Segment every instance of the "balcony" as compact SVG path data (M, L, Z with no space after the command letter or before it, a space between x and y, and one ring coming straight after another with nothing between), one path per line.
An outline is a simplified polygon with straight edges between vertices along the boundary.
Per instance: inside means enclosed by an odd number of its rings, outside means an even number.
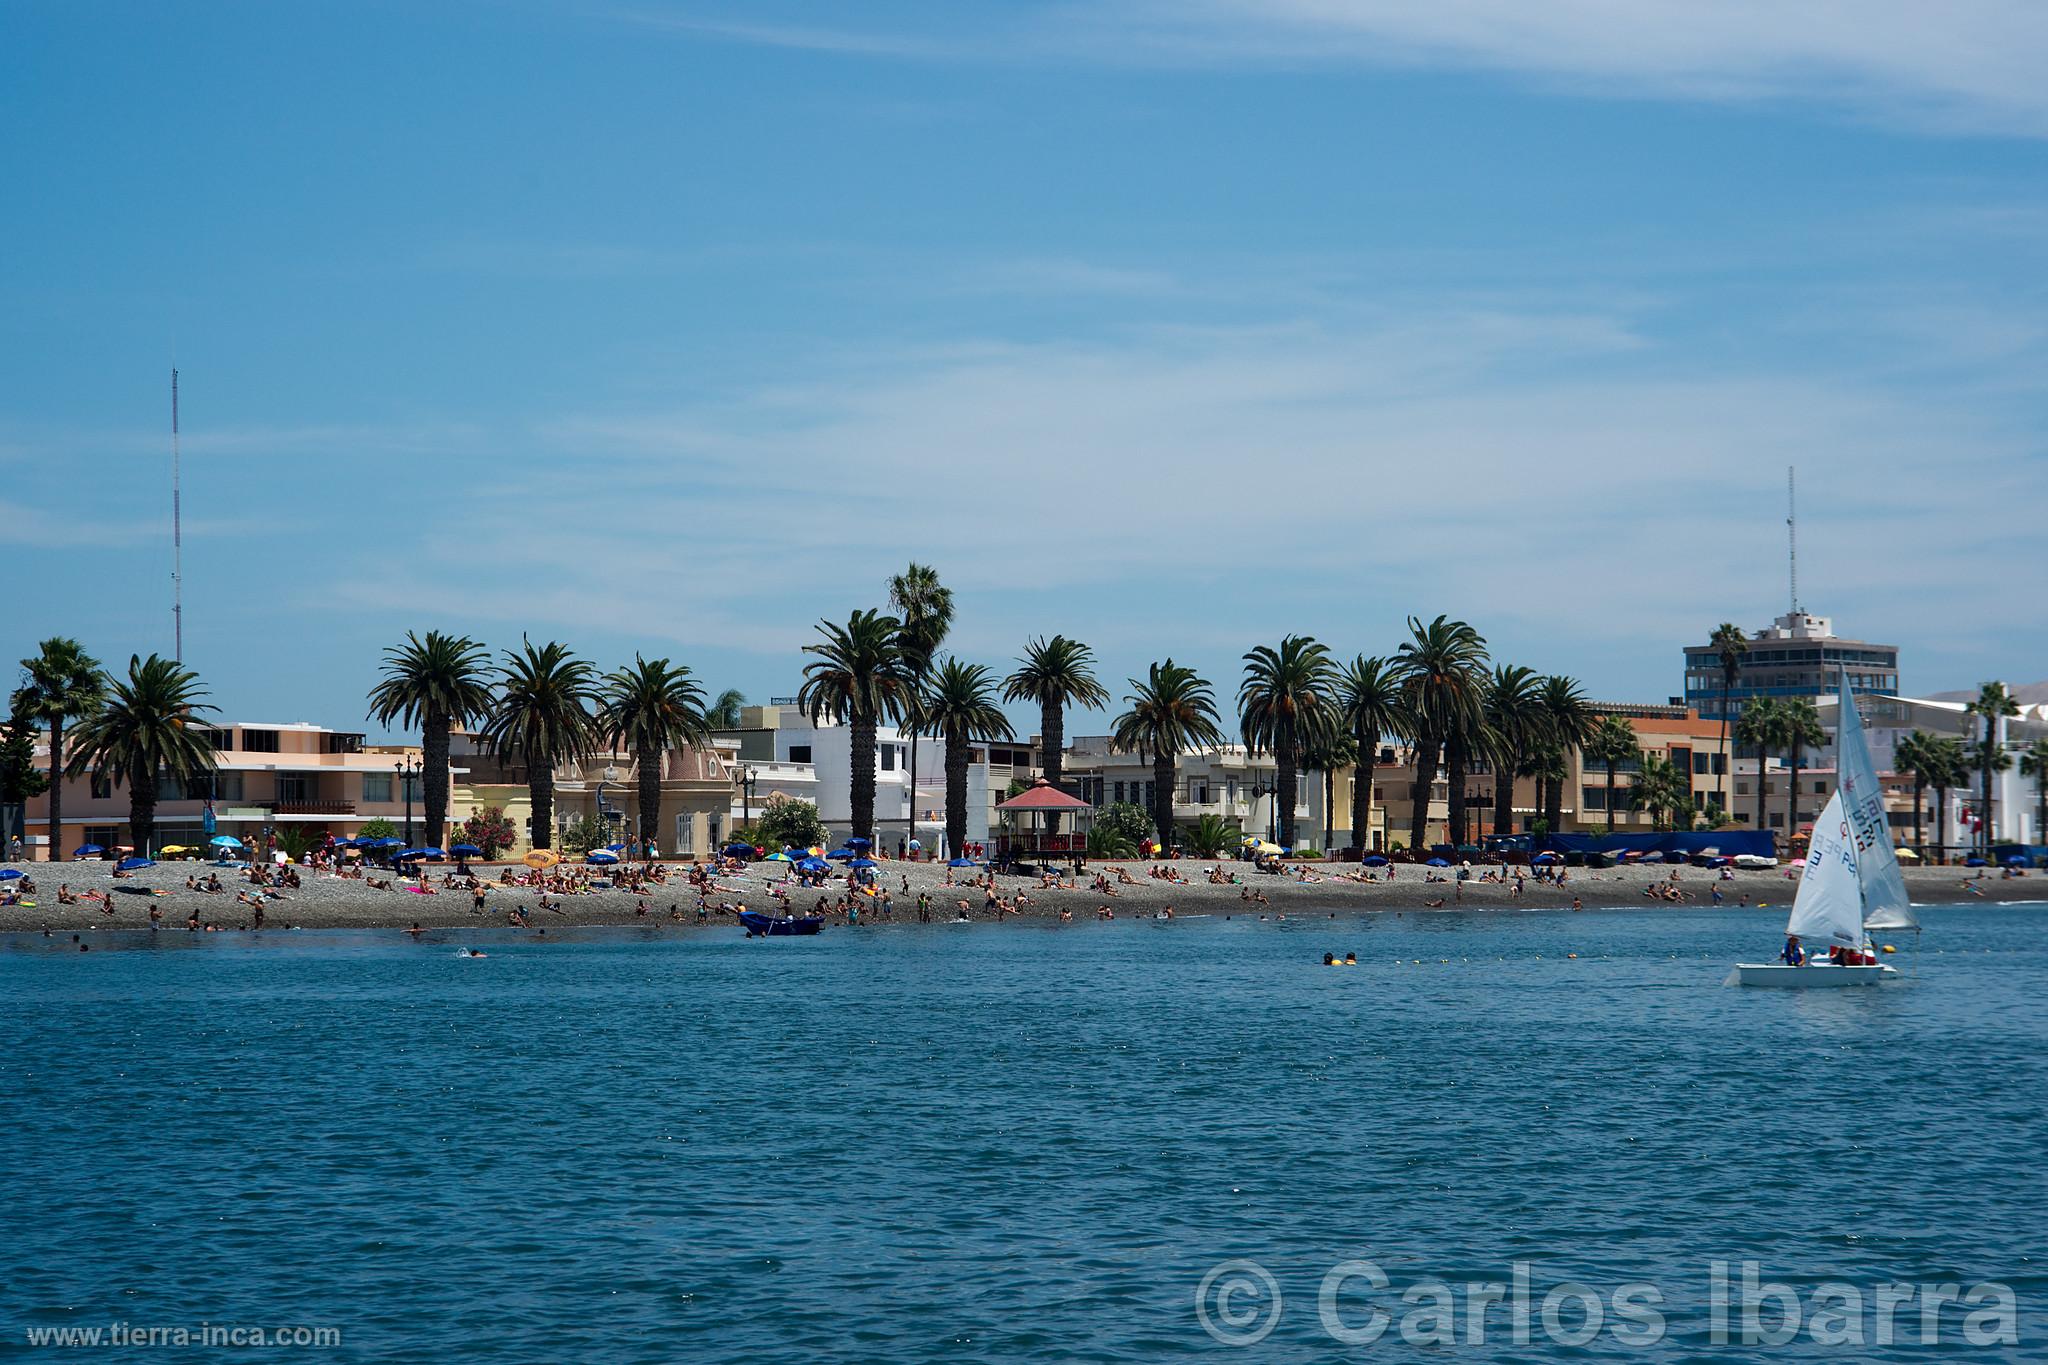
M281 816L330 816L347 817L356 815L356 803L349 801L330 801L306 800L282 801L271 803L270 808L274 814Z

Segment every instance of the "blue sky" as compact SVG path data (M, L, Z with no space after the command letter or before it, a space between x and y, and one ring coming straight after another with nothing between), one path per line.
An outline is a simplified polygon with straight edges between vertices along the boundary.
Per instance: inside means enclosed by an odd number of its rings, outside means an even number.
M232 716L357 724L381 648L409 628L560 638L606 665L663 653L753 697L794 691L813 621L879 603L887 575L915 556L956 589L960 654L1005 665L1028 635L1063 631L1093 642L1115 683L1171 653L1232 691L1245 647L1303 630L1348 653L1391 651L1409 614L1465 616L1511 661L1579 676L1597 697L1659 700L1681 689L1680 649L1726 618L1754 629L1785 608L1784 467L1800 467L1802 601L1849 633L1901 643L1910 690L2042 678L2048 474L2048 17L2030 4L1809 4L1316 0L1058 5L704 3L16 4L0 52L0 143L10 196L0 268L0 537L12 592L6 658L63 629L109 660L170 646L167 367L184 372L187 654Z

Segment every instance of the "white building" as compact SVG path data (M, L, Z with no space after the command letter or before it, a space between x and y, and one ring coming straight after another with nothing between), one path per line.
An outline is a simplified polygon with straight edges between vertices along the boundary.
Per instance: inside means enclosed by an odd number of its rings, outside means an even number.
M1915 730L1975 746L1983 734L1983 720L1968 713L1964 702L1866 695L1857 698L1873 762L1880 773L1896 771L1897 744ZM2039 798L2036 780L2019 772L2019 755L2036 741L2048 737L2048 707L2027 706L2018 717L2001 718L1995 735L2013 760L2010 770L1993 776L1993 843L2013 842L2031 844L2048 843L2048 834L2039 828ZM1973 815L1981 805L1980 785L1974 767L1971 779L1964 789L1951 789L1950 843L1960 845L1968 841L1958 835L1958 820ZM1831 695L1816 702L1822 725L1830 735L1830 745L1813 759L1817 767L1833 769L1836 759L1832 738L1836 732L1838 700Z
M1271 753L1252 757L1242 744L1230 744L1180 754L1176 762L1173 816L1183 826L1212 813L1248 834L1266 837L1277 833L1277 765ZM1152 811L1155 777L1150 757L1116 751L1107 736L1085 736L1074 739L1063 760L1063 783L1098 808L1124 801ZM1304 770L1299 776L1296 807L1297 838L1303 845L1322 847L1326 826L1338 830L1340 840L1348 837L1350 814L1347 806L1331 821L1325 813L1323 774ZM1340 784L1339 798L1348 797L1348 785Z

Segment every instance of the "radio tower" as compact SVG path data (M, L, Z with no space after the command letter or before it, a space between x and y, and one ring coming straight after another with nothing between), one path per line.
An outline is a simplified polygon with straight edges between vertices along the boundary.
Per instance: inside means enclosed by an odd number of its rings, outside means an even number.
M1796 467L1788 466L1787 486L1788 490L1788 514L1786 523L1788 528L1789 576L1791 611L1796 615L1799 611L1797 568L1796 511Z
M182 535L181 512L181 462L179 440L179 421L178 372L174 365L171 371L171 430L173 445L174 609L174 658L182 665Z

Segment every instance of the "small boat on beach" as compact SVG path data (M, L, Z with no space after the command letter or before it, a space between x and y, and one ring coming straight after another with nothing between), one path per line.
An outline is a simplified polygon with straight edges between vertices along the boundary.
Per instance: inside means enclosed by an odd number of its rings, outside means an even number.
M807 936L819 933L825 922L819 917L774 917L756 912L742 910L737 916L748 937L761 936Z
M1919 929L1900 873L1883 804L1883 796L1844 669L1840 683L1837 731L1838 787L1815 822L1804 872L1786 930L1788 947L1778 963L1737 963L1723 984L1762 987L1826 988L1878 984L1899 978L1895 968L1879 963L1870 936L1871 931ZM1812 959L1824 942L1829 950L1822 960Z

